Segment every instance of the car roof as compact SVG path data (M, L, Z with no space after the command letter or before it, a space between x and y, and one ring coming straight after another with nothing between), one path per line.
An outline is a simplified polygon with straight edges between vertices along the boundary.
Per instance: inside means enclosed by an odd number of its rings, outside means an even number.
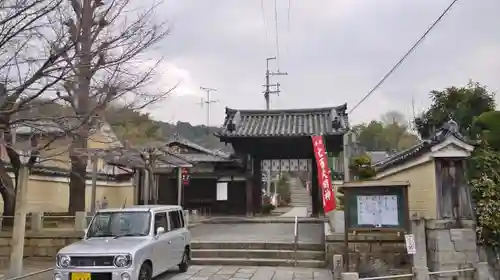
M160 211L182 210L182 207L178 205L133 205L135 206L130 206L123 208L111 208L101 209L97 212L139 212Z

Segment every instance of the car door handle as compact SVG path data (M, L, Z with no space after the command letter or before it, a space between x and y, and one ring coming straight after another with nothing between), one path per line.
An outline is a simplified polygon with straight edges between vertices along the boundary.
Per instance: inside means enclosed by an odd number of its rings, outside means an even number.
M169 239L168 244L171 244L172 241L170 240Z

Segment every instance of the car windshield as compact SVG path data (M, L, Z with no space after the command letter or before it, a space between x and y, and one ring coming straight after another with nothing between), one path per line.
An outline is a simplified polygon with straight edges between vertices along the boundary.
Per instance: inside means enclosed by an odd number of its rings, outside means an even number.
M143 212L101 212L96 214L87 232L87 238L98 237L109 237L132 236L145 236L149 234L150 226L151 214L148 212L141 211Z

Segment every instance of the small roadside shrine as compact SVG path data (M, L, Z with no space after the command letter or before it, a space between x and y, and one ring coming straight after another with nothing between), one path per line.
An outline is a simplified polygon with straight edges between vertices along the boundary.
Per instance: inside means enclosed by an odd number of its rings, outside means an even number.
M401 236L410 232L409 210L408 203L408 194L409 182L358 181L346 183L342 186L341 191L344 195L345 226L344 233L344 253L345 267L349 269L349 236L352 235L374 232L384 233Z

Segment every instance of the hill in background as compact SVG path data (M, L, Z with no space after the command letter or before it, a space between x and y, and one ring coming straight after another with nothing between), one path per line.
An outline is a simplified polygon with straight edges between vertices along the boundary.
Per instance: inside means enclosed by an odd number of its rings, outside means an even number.
M177 122L176 124L153 120L148 114L139 112L131 109L117 106L111 106L103 112L98 113L110 124L119 139L123 142L127 141L131 145L143 146L151 142L165 141L175 133L191 141L209 149L220 150L228 152L232 152L231 146L220 142L213 134L220 129L216 127L208 127L204 125L192 125L187 122ZM35 120L41 117L45 119L58 116L72 115L72 109L67 106L48 100L36 100L17 114L18 118Z

